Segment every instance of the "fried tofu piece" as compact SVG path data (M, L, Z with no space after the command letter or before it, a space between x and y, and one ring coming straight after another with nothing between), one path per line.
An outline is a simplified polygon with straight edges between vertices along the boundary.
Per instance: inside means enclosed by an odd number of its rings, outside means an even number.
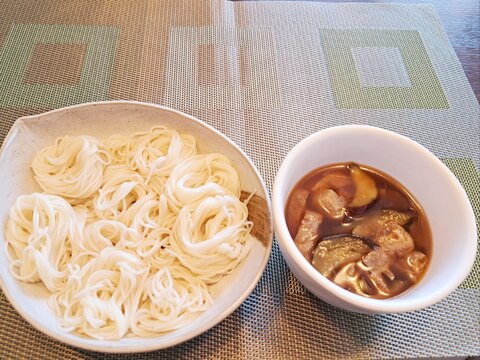
M338 194L332 189L320 189L312 193L309 200L310 204L314 206L316 210L320 211L330 218L337 218L343 216L344 210L347 202L344 197Z
M403 257L415 249L415 245L413 239L409 233L401 226L394 221L390 221L390 222L386 224L384 229L379 231L373 241L377 245L387 254L392 256Z
M317 244L317 242L319 235L318 231L319 227L323 220L323 216L321 214L311 211L307 210L304 216L301 221L299 228L294 240L295 243L305 258L310 262L312 258L313 250Z
M288 213L292 214L292 220L293 224L299 224L302 218L302 213L303 215L306 205L307 199L310 192L304 189L296 189L292 194L289 202L288 209Z

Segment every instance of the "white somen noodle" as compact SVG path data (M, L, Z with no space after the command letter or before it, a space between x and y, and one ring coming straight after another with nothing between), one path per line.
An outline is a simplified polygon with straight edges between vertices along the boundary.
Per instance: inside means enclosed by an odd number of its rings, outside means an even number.
M87 136L66 136L56 140L54 145L41 150L34 159L32 163L32 168L37 182L45 192L67 198L82 199L90 197L99 187L103 179L103 172L105 167L110 161L110 157L102 143L93 137Z
M192 321L213 303L211 287L234 269L247 255L252 246L251 227L246 204L238 199L241 191L238 174L225 156L218 154L198 154L194 137L161 126L129 136L113 135L104 142L89 136L67 136L57 139L54 145L41 150L31 163L34 176L44 193L35 193L19 196L11 208L5 232L7 253L13 277L25 282L42 282L50 292L49 304L56 312L60 326L67 331L76 331L96 339L118 339L128 335L150 336L180 328Z

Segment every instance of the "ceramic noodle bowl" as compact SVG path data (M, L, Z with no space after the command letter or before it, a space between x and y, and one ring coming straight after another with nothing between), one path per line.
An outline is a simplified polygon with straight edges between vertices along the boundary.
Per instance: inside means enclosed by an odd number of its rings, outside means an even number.
M269 196L262 178L249 158L235 143L209 125L193 117L172 109L152 104L128 101L111 101L78 105L18 119L5 140L0 153L0 171L3 175L0 193L0 219L4 230L10 208L20 195L42 191L34 179L30 166L35 155L42 149L53 144L58 137L88 135L103 140L114 134L128 136L141 131L147 131L156 126L162 126L196 137L198 153L220 153L229 159L233 167L239 175L241 194L241 200L248 199L249 219L254 223L251 233L255 238L252 249L233 271L211 287L213 304L190 323L178 329L149 337L129 336L116 340L100 340L88 337L75 332L67 332L60 328L54 311L47 304L49 293L42 283L23 283L12 276L4 246L0 246L0 283L7 298L18 312L37 329L58 340L74 346L90 350L116 353L149 351L170 347L198 336L220 322L239 307L255 287L263 272L270 254L273 234ZM4 245L5 235L3 230L0 234L0 242Z

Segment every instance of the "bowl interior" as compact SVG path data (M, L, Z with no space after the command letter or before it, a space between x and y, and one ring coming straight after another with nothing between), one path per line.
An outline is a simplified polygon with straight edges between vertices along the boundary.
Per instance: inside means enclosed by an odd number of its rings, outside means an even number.
M72 345L92 350L108 352L131 352L152 350L169 347L192 338L214 326L234 311L245 299L256 285L266 265L271 250L272 236L271 214L268 194L263 181L255 167L245 154L229 139L211 127L194 118L174 110L151 104L120 101L85 104L57 110L43 114L17 120L4 142L0 156L0 172L2 176L2 188L0 192L0 221L4 230L10 207L19 195L41 190L34 182L30 168L30 164L35 154L44 147L53 143L57 137L67 135L91 135L101 139L105 138L112 134L131 134L135 132L148 130L155 125L163 125L195 136L198 142L199 151L203 153L220 152L230 159L240 176L242 191L249 193L255 192L255 196L249 205L255 226L253 233L258 239L249 255L234 272L227 276L214 286L213 293L215 303L194 321L181 329L151 338L127 337L118 341L104 341L87 338L75 333L66 333L58 328L54 312L47 305L48 292L42 285L21 283L11 276L4 246L0 246L0 282L4 292L14 307L33 325L48 335ZM0 243L4 242L3 230L0 234Z
M277 175L273 196L273 203L277 234L283 247L288 251L296 252L295 247L285 223L284 210L289 193L296 183L307 173L321 166L332 163L352 161L374 167L388 174L403 184L418 201L425 211L432 231L433 245L432 257L426 273L420 282L399 296L386 300L367 299L350 293L328 281L327 290L332 291L344 301L352 302L365 311L388 312L413 310L432 304L453 291L468 274L475 258L476 246L476 231L474 215L467 196L456 178L433 154L412 140L386 130L365 126L343 126L325 130L309 137L300 143L288 154ZM295 256L295 260L310 277L315 279L321 286L325 285L325 279L302 257Z

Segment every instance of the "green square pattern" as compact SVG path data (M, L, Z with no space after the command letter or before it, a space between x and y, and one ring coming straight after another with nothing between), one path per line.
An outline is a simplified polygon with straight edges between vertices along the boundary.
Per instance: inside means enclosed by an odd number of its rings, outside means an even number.
M321 38L334 95L336 107L340 109L448 109L449 105L419 33L415 30L333 29L321 29ZM412 86L408 87L362 87L360 83L352 52L352 48L376 48L398 48L400 52Z
M117 27L111 26L81 25L53 24L13 24L0 51L0 107L29 107L54 108L84 102L108 99L113 65L119 32ZM26 84L22 82L26 70L35 46L40 43L57 44L74 44L78 43L87 45L80 81L76 84Z

